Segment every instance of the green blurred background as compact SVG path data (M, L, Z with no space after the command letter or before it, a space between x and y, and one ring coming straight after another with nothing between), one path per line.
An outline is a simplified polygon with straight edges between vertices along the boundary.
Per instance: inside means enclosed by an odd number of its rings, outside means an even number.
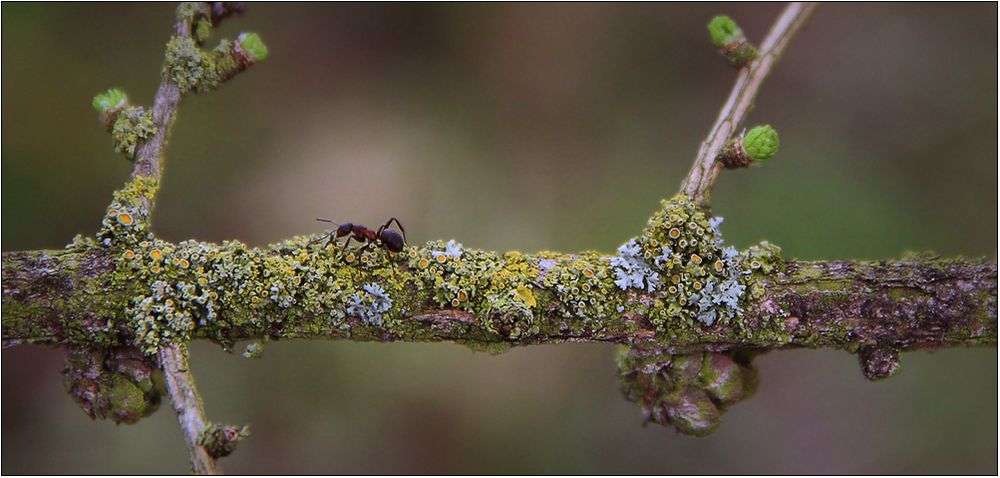
M171 136L155 227L164 239L241 240L255 246L322 229L315 216L375 224L393 215L402 219L412 242L456 238L470 248L610 251L639 231L660 198L673 195L736 75L708 42L704 26L713 14L730 13L759 42L781 5L508 4L444 5L256 5L220 29L229 38L246 29L261 33L272 56L210 95L187 98ZM200 342L193 347L193 365L212 420L252 424L253 436L222 464L232 473L997 473L997 352L995 348L905 353L902 375L879 384L864 381L853 355L833 351L782 351L758 358L763 380L758 396L730 410L715 435L694 439L657 426L642 427L639 409L620 396L609 345L569 345L523 348L493 358L452 344L363 344L315 341L270 343L256 362ZM743 248L765 238L782 246L788 258L891 258L913 249L997 259L997 5L829 5L821 7L762 89L750 122L769 122L782 133L782 152L765 167L723 174L712 201L729 242ZM93 234L112 192L127 178L130 164L116 154L89 104L93 94L112 86L124 88L134 103L151 102L174 6L3 4L2 9L2 250L59 248L78 233ZM89 420L62 390L60 350L22 347L2 351L2 473L186 473L185 447L169 405L135 426Z

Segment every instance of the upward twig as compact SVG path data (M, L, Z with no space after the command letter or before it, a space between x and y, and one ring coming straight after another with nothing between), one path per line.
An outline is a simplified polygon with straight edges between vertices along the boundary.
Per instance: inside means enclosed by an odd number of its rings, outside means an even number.
M160 350L159 359L172 407L177 414L178 422L188 448L192 469L197 474L215 474L219 472L216 462L198 442L207 425L207 421L194 379L188 368L188 349L186 345L173 344ZM153 104L152 118L157 132L147 141L138 147L131 178L135 179L141 177L159 177L161 173L161 158L170 129L183 96L180 86L164 71ZM179 17L174 25L173 36L191 37L191 23L189 18ZM147 210L152 210L155 201L154 192L141 198Z
M152 118L157 132L147 141L138 146L131 176L134 179L138 177L159 177L161 169L160 158L165 147L168 134L183 96L177 83L167 74L163 74L153 103ZM173 35L191 37L191 24L189 19L183 18L178 18L174 26ZM151 197L145 197L146 206L151 210L155 198Z
M807 24L817 5L813 2L794 2L789 4L774 24L761 45L758 58L740 70L731 92L718 117L701 146L691 169L681 186L681 192L700 202L704 201L723 167L716 159L726 142L745 119L762 84L787 47L792 38Z

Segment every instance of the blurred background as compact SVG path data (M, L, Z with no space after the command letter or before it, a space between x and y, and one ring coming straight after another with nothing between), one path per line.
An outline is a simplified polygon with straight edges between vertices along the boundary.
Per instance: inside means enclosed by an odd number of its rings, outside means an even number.
M154 227L164 239L241 240L257 247L292 235L321 232L316 216L376 225L392 215L402 219L412 242L455 238L469 247L508 250L611 250L640 231L659 199L674 194L736 76L708 41L704 25L715 13L731 14L755 43L762 39L782 5L661 4L252 5L244 16L227 21L219 32L232 39L241 31L258 31L270 48L270 57L212 94L187 98L173 129ZM997 473L997 349L993 348L904 353L902 374L882 383L866 383L853 356L840 351L776 351L757 359L763 379L758 396L729 410L715 435L694 439L657 426L643 427L639 408L621 397L609 345L567 345L524 348L493 357L450 344L367 344L302 341L266 344L262 360L252 361L205 343L194 344L192 363L212 421L252 424L253 434L222 466L230 473ZM782 134L781 152L764 167L723 173L712 200L728 242L742 248L765 239L781 245L788 259L893 258L910 249L997 259L997 4L935 5L824 5L782 59L757 100L750 123L772 123ZM112 191L126 180L131 165L116 153L90 105L94 93L121 86L136 105L152 102L174 5L46 5L5 3L2 7L2 250L61 248L77 233L94 234ZM60 350L22 346L2 351L2 473L187 473L185 446L169 405L132 427L90 420L62 390Z

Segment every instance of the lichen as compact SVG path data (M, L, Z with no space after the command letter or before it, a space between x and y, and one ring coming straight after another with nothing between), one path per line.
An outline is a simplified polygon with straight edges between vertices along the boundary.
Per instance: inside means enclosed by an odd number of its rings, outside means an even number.
M181 2L176 9L176 16L177 20L182 21L193 22L199 16L203 14L203 2Z
M258 359L261 357L263 350L263 346L258 342L254 342L247 345L243 354L244 357L250 359Z
M210 20L206 18L199 18L194 24L193 32L192 33L196 42L200 44L204 43L212 34L212 25Z
M134 160L136 150L140 143L146 141L158 132L150 114L141 107L133 106L126 106L118 111L111 130L112 139L115 150L130 160Z
M381 327L383 324L383 315L391 309L393 301L379 285L375 283L370 283L363 286L362 290L357 292L352 293L349 297L349 304L346 310L349 315L360 318L365 325L376 327Z
M259 36L253 33L242 33L236 43L224 39L211 51L203 51L199 46L203 34L207 36L209 32L200 27L195 38L184 36L174 36L167 44L163 73L175 82L182 93L204 93L217 88L220 84L251 65L266 58L268 51ZM204 22L198 22L199 27Z
M193 38L185 36L174 36L168 43L165 57L164 74L170 77L178 86L183 94L191 91L204 92L214 89L219 84L219 77L212 57L201 50Z
M143 198L153 198L158 190L158 178L139 176L129 182L121 189L115 192L111 202L102 221L102 227L97 235L97 239L100 244L107 247L137 246L142 241L150 241L154 239L149 229L149 219L150 211Z
M617 278L615 282L620 289L638 288L650 293L658 291L661 295L650 314L649 320L661 331L672 325L695 320L707 326L729 323L742 317L745 293L753 272L761 267L762 263L730 246L725 246L719 228L723 218L709 217L703 209L684 195L679 195L668 201L664 201L660 210L651 217L642 236L631 240L619 249L619 255L611 260Z
M628 241L615 257L593 252L575 254L510 252L503 254L466 247L456 241L432 241L422 246L406 246L399 254L374 246L353 248L317 237L298 237L257 250L235 240L216 245L192 240L174 245L158 239L148 231L148 212L142 199L155 192L156 180L139 178L116 194L97 239L102 245L115 249L116 282L145 285L128 302L127 340L150 355L166 343L199 337L212 339L227 347L248 336L266 337L274 329L284 338L324 336L349 337L355 340L433 339L438 332L412 317L433 309L466 313L478 319L462 323L459 338L473 347L490 342L531 343L537 336L621 336L649 324L656 330L656 340L696 344L706 328L727 336L754 333L746 327L722 328L728 324L740 324L745 299L753 295L754 271L773 270L775 248L765 245L740 254L724 244L717 229L722 219L711 217L683 195L664 202L641 236Z

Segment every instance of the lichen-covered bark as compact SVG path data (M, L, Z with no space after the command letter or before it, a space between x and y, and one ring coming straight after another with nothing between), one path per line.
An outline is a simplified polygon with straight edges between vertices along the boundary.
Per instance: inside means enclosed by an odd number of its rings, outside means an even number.
M997 344L997 264L983 259L912 258L893 261L786 262L758 280L763 295L747 303L742 320L708 326L696 321L657 328L645 313L656 313L654 305L665 293L610 291L600 298L620 302L623 312L585 320L560 314L561 302L534 281L534 326L513 337L502 314L477 314L458 307L445 306L433 295L419 289L407 260L400 258L368 270L347 266L329 272L345 279L345 291L372 282L401 284L397 304L406 310L392 325L367 323L360 318L330 314L324 303L301 303L287 310L266 302L261 308L221 308L217 321L210 326L194 326L192 339L209 339L225 344L253 338L341 338L383 341L453 341L479 348L502 351L506 346L562 342L609 342L644 347L665 347L673 352L714 351L751 348L832 347L855 351L864 346L895 349ZM134 332L128 329L130 301L151 287L147 281L110 280L118 274L106 248L82 243L64 250L3 253L2 331L4 346L25 343L110 346L126 344ZM247 262L248 271L238 288L270 290L275 271ZM284 245L267 250L249 249L245 253L267 258L282 258ZM606 268L607 257L585 254L568 258ZM331 248L318 247L307 260L331 264ZM511 264L531 264L541 258L563 256L552 253L522 256ZM264 323L248 321L250 313L269 317ZM509 274L510 264L492 269L493 274Z
M133 288L124 283L112 288L107 281L115 268L107 250L97 248L89 249L69 248L64 250L51 250L2 253L3 271L2 323L4 347L25 343L70 344L108 346L119 342L114 327L114 320L121 317Z
M822 346L832 342L847 347L884 345L899 349L929 346L997 344L997 265L985 260L965 259L907 258L902 260L869 262L841 261L819 262L793 262L783 271L768 279L767 294L759 303L758 313L766 315L777 309L783 317L793 341L805 346Z

